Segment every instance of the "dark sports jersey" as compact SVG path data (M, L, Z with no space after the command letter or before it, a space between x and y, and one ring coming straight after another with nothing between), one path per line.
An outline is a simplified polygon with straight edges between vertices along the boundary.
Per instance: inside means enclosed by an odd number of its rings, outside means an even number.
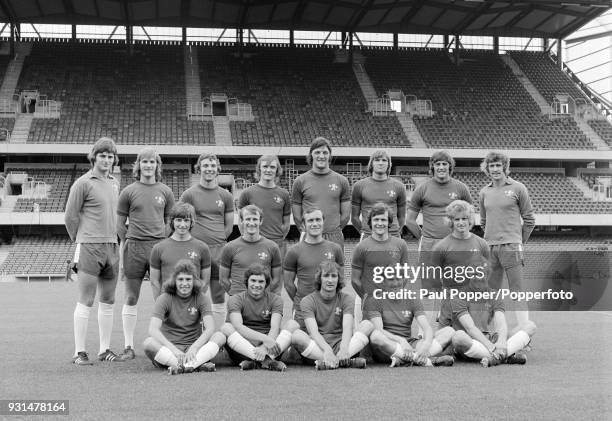
M369 212L375 204L381 202L387 205L392 211L394 216L393 221L389 228L390 234L398 236L400 228L397 221L398 209L406 207L406 191L404 185L398 180L391 178L384 180L376 180L372 177L368 177L358 181L353 185L351 202L353 206L359 206L361 210L362 232L370 235L371 229L367 223Z
M378 284L373 281L374 267L394 267L399 263L401 264L408 263L408 248L406 242L399 238L390 235L386 241L376 241L373 237L369 237L360 242L353 251L352 262L352 268L361 270L361 287L364 294L371 294L373 290L380 287L380 283Z
M201 241L193 238L187 241L177 241L171 238L167 238L154 246L150 258L150 267L161 271L161 277L160 279L162 283L171 277L172 273L177 262L182 259L190 259L196 267L198 275L204 269L211 267L211 258L210 251L207 245Z
M126 238L140 241L147 240L162 239L166 238L165 225L165 219L174 205L175 201L172 191L169 187L162 183L158 182L154 184L146 184L136 181L128 186L120 193L117 214L122 216L129 217L129 223Z
M447 326L451 326L456 330L465 330L459 319L464 314L469 313L473 320L476 327L483 332L490 332L489 325L496 311L505 311L504 305L502 300L497 300L493 299L474 301L468 301L464 299L455 298L453 299L447 299L443 301L440 312L439 321L440 328Z
M431 266L441 268L443 278L439 279L439 273L434 276L436 279L441 281L444 287L455 288L468 287L470 283L470 278L486 279L488 262L490 256L489 247L485 240L473 234L472 233L468 239L460 239L450 235L439 241L433 248L431 259ZM445 276L445 274L450 275L451 271L455 276Z
M256 184L244 190L240 196L238 206L240 208L253 204L259 207L263 212L263 220L260 227L260 233L265 237L271 240L280 240L284 239L286 234L282 229L283 217L291 215L291 203L289 193L286 189L276 186L272 188L267 188Z
M328 233L337 231L341 229L340 220L341 203L346 202L350 200L350 188L347 178L341 175L332 170L325 174L318 174L309 169L309 171L297 177L294 182L292 192L292 204L302 205L302 210L312 207L318 207L322 212L325 217L323 232Z
M334 261L342 267L344 264L344 254L341 248L338 244L324 239L321 243L315 244L311 244L304 241L299 242L288 250L283 263L284 270L290 271L296 273L297 279L297 291L294 299L294 303L299 304L305 296L315 291L314 285L316 272L321 262L327 260Z
M521 244L527 241L535 226L535 219L531 202L527 189L523 184L508 177L503 186L497 187L491 183L482 189L479 196L481 223L484 233L484 237L488 244L493 245L513 243Z
M196 220L191 232L193 236L209 245L214 245L226 243L225 227L225 214L234 212L233 195L221 187L207 188L197 184L184 191L179 201L193 205L196 212Z
M220 266L230 269L230 277L231 285L228 294L233 295L245 291L244 274L248 267L255 263L259 263L270 271L281 266L280 250L276 243L271 240L261 237L257 242L247 242L241 236L224 246L221 253Z
M162 320L161 331L168 340L174 344L186 346L193 344L200 336L202 332L202 326L201 321L205 315L212 315L211 304L209 299L203 293L196 296L191 295L185 298L175 295L164 293L159 296L154 305L152 316Z
M447 183L440 183L434 179L430 178L415 189L408 204L408 209L413 211L422 213L423 219L422 235L431 238L440 239L450 234L450 229L445 221L445 209L453 200L463 200L471 204L472 200L468 187L462 182L452 178Z
M411 338L411 326L414 318L423 315L425 315L422 302L418 298L412 299L376 299L372 296L368 296L365 301L363 313L364 319L370 320L376 317L381 317L383 322L383 328L390 333L406 338Z
M267 334L270 330L272 313L283 315L283 301L279 295L266 291L260 299L255 299L249 295L246 290L230 297L228 301L228 321L230 313L239 313L242 315L243 325L263 334Z
M333 344L339 340L342 336L342 323L344 314L354 314L355 301L353 297L342 292L337 293L332 299L328 300L324 299L318 290L302 298L301 305L304 319L311 318L315 318L319 332L329 345ZM301 325L305 326L304 322L300 321Z

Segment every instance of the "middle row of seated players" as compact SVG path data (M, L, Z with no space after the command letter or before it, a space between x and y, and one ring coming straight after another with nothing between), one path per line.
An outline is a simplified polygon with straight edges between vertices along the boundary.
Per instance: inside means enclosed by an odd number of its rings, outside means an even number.
M429 356L439 355L452 340L456 351L469 357L480 359L483 365L497 364L511 354L510 362L525 362L524 355L515 353L524 347L535 330L533 323L528 326L519 326L513 343L509 344L502 302L478 308L481 303L445 303L440 329L434 337L419 300L381 300L364 292L359 283L352 282L356 290L364 299L364 320L353 335L354 298L342 292L342 254L338 246L321 238L322 214L320 210L305 210L303 221L306 237L288 252L285 262L285 286L295 305L295 321L290 321L280 330L283 303L279 296L266 290L278 291L280 284L266 269L272 266L275 245L266 251L252 253L244 261L238 260L241 281L233 272L234 256L242 254L241 248L229 244L222 251L223 286L231 295L228 303L229 323L217 323L228 342L231 359L245 369L253 368L258 360L266 368L282 370L284 365L274 360L292 343L305 359L316 360L318 368L335 368L339 366L365 366L364 360L352 358L371 341L372 356L378 361L391 360L394 365L405 363L450 365L453 360L448 357L428 360ZM169 262L179 256L167 252L182 249L168 246L180 242L193 242L186 255L201 267L193 272L206 281L208 262L205 243L197 245L188 233L194 217L190 205L178 204L173 211L171 219L174 231L170 238L155 246L151 259L153 291L159 291L160 268L167 268L161 279L167 279ZM452 233L469 244L478 239L469 232L473 209L466 202L461 206L450 206L450 221L457 221ZM242 249L247 248L253 240L265 244L257 229L261 214L246 206L241 213ZM387 231L392 215L385 207L375 206L368 219L374 240ZM392 278L383 283L386 290L401 290L405 285L405 279ZM380 260L381 253L400 259L404 252L389 250L377 250L378 264L386 263L391 267L393 262ZM423 334L422 341L413 340L410 330L413 318L417 320ZM252 263L267 259L269 253L270 259L258 273L252 275ZM213 335L205 329L199 347ZM180 373L179 365L158 362ZM156 360L161 348L146 353ZM168 362L162 355L170 355L164 351L158 359ZM475 317L469 313L473 310L482 313ZM490 321L495 323L492 330L487 327ZM219 346L221 341L218 337L212 339ZM489 250L483 246L483 259ZM492 336L485 335L490 330L497 334ZM215 353L205 352L210 359ZM457 328L466 334L454 333ZM353 267L355 279L355 263L354 255ZM294 280L297 274L297 289ZM370 272L368 282L372 281Z

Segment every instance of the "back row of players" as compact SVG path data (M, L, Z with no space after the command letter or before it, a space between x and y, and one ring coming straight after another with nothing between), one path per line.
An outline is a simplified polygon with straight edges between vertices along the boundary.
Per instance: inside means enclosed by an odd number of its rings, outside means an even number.
M396 300L376 298L375 267L391 267L408 262L408 245L399 237L404 224L419 240L420 262L433 267L487 267L488 275L468 282L421 277L422 287L435 291L450 285L480 290L499 288L506 272L511 290L521 290L523 260L522 247L536 224L526 187L509 177L509 158L493 151L483 160L483 169L492 179L480 192L481 225L485 233L485 240L470 233L475 218L468 186L451 177L456 162L445 150L434 153L430 159L431 179L417 187L408 204L404 185L390 176L391 158L386 151L375 151L368 165L369 177L356 182L351 193L348 179L330 169L332 147L325 138L315 138L306 157L312 169L295 179L291 195L276 184L283 172L277 156L261 156L256 166L257 183L243 192L238 202L240 238L227 243L234 221L233 195L217 185L220 162L213 154L201 154L195 166L201 181L183 192L177 205L171 189L161 182L161 157L152 149L141 150L132 169L136 181L119 193L119 183L110 173L117 160L116 144L109 138L100 138L88 156L93 168L72 184L64 220L71 239L78 244L78 277L79 297L74 313L75 365L92 365L85 348L87 326L96 291L100 290L98 313L100 340L99 361L123 361L135 358L134 335L141 284L147 271L156 300L144 349L153 363L174 373L215 369L210 361L225 343L231 359L243 369L262 366L274 370L285 370L278 357L292 344L305 360L316 361L317 368L365 367L365 360L356 356L369 342L373 358L394 364L450 365L453 356L439 356L446 347L488 365L526 361L520 352L536 330L526 311L517 311L518 327L509 335L501 302L444 301L440 314L440 328L434 333L419 299ZM122 312L125 349L119 356L110 350L115 292L121 257L127 297ZM342 228L350 221L363 235L353 252L351 281L358 298L342 292L344 256ZM287 251L285 242L291 215L303 234L300 242ZM282 284L293 303L294 318L281 325L283 305L280 295ZM382 289L400 294L406 285L405 277L387 276ZM414 317L421 330L421 340L412 339L411 326ZM423 228L416 223L419 212L423 218Z

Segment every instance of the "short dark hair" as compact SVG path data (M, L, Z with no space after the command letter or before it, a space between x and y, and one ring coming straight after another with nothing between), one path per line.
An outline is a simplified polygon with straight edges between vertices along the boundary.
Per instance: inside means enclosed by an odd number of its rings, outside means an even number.
M114 154L114 165L118 165L119 159L116 144L112 138L108 137L100 137L94 144L89 154L88 155L88 159L91 165L93 166L95 162L97 154L106 152Z
M271 279L270 272L262 265L258 263L254 263L247 268L244 274L244 282L246 287L248 288L248 282L249 278L253 275L262 275L265 277L266 285L266 289L270 285Z
M442 161L449 163L449 175L453 176L452 175L456 164L455 161L448 151L442 150L443 151L438 151L433 154L432 155L429 161L429 166L430 174L434 176L434 169L433 169L435 162Z
M367 223L370 228L372 228L372 219L374 216L381 215L387 213L388 218L389 226L393 223L393 212L390 207L383 203L379 202L373 206L368 214Z
M220 161L216 155L211 153L204 153L199 156L197 161L195 165L194 164L194 169L197 174L200 174L200 166L202 161L206 159L208 159L216 161L218 170L219 171L221 170L221 166Z
M191 204L182 202L177 202L172 208L168 216L168 221L171 231L171 235L175 231L173 223L174 219L178 218L191 220L190 231L196 221L196 215L195 208Z
M338 292L345 287L342 267L335 262L329 260L325 260L319 264L315 277L315 290L320 291L322 283L321 278L324 273L330 273L334 272L334 271L338 273L338 283L337 287L336 292Z
M263 221L263 217L264 217L262 209L258 207L259 206L252 204L250 204L239 209L239 221L243 221L245 212L246 213L253 214L257 213L259 215L260 221Z
M308 165L312 166L312 151L318 148L325 146L329 150L330 156L331 158L332 153L332 149L329 140L324 137L318 137L313 140L313 141L310 146L310 148L308 154L306 158Z
M198 296L202 290L203 286L196 267L192 261L188 259L183 259L178 261L174 268L170 279L164 282L161 289L166 293L172 295L177 295L176 279L179 274L182 273L188 274L193 276L193 287L191 295L194 296Z

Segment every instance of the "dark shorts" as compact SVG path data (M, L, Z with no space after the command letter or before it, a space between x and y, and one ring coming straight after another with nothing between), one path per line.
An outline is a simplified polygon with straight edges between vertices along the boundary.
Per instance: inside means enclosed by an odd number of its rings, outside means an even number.
M430 238L422 236L419 242L419 264L423 264L425 266L431 266L433 259L433 255L432 251L434 247L441 239ZM440 291L443 289L441 283L437 280L426 277L421 277L420 279L422 288L432 291Z
M335 243L341 246L341 247L344 252L344 238L343 234L341 230L325 233L323 233L323 237L324 239Z
M370 342L368 345L368 350L372 356L375 362L380 363L389 364L391 361L390 356L383 352L380 348ZM409 345L415 348L420 339L416 338L407 338Z
M271 240L274 241L277 245L279 247L281 258L281 263L283 260L287 250L287 243L285 239L275 239Z
M153 246L162 240L159 239L155 240L144 240L144 241L128 239L125 242L123 249L123 268L124 276L128 279L137 279L142 280L147 272L149 271L149 260Z
M77 265L78 271L82 272L105 279L116 279L119 267L119 256L118 245L115 243L81 243L79 258Z
M335 355L339 352L342 339L342 334L337 337L331 338L331 341L329 337L324 337L326 341L331 347ZM315 361L300 354L303 364L312 365L314 365ZM351 359L352 358L358 355L358 353L356 354L351 356Z
M524 261L523 245L518 243L503 244L490 246L490 268L491 270L488 281L490 288L497 289L501 288L504 272L508 280L508 286L511 291L523 291L522 284L522 280Z

